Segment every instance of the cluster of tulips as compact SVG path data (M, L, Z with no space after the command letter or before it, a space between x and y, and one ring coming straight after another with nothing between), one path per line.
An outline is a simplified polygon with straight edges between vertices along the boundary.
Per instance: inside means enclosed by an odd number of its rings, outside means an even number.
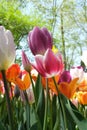
M22 62L24 69L21 69L20 65L16 64L15 61L16 52L15 48L14 39L12 34L10 30L6 30L3 26L0 26L0 99L2 102L5 98L6 100L7 112L8 112L7 119L9 121L3 121L3 119L0 120L1 124L1 129L6 130L42 130L86 130L87 128L87 117L86 112L87 98L87 74L82 66L79 66L73 67L69 70L65 70L64 67L64 63L62 55L57 48L54 47L53 43L53 39L50 32L45 28L34 27L34 28L28 35L28 44L31 51L34 56L34 58L33 62L30 61L27 56L25 52L22 50ZM85 50L82 56L81 55L81 60L83 61L85 65L87 65L86 52ZM22 110L23 109L20 120L17 114ZM16 113L15 108L16 106L18 110L18 113ZM17 105L17 104L22 104L18 106Z

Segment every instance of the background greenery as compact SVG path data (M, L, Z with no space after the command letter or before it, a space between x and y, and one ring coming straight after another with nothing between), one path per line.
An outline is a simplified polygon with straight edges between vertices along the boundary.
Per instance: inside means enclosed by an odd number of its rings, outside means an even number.
M16 0L1 0L0 3L0 25L2 25L6 28L11 30L14 36L14 38L16 45L17 53L16 62L18 62L20 63L21 58L19 49L20 50L22 48L25 50L27 50L27 37L28 33L34 26L38 26L43 27L43 26L47 27L52 34L54 39L54 43L62 53L64 57L65 63L65 68L68 69L72 66L78 65L80 65L80 55L82 54L82 50L86 48L87 44L87 0L42 0ZM31 54L28 55L31 57Z

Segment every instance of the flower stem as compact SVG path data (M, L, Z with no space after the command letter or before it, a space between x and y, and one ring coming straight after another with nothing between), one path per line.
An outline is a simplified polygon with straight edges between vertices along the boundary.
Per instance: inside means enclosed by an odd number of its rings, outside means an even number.
M30 78L33 90L34 95L35 105L36 107L36 95L34 85L32 78L30 71L28 71Z
M27 94L25 90L24 93L24 94L26 102L26 117L27 121L26 119L27 125L27 130L30 130L30 106L28 100Z
M62 112L64 119L65 130L68 130L67 124L66 117L65 109L61 98L59 93L59 98L62 110Z
M43 130L47 130L47 117L48 105L48 79L46 79L46 94L45 107L45 112L44 119Z
M57 83L56 82L54 76L53 79L56 89L58 93L58 98L59 102L62 112L64 119L65 130L68 130L67 124L65 111L64 106L62 100L60 96L60 92L59 92Z
M53 130L53 120L52 113L53 115L52 111L53 113L52 108L52 101L50 101L50 105L51 113L50 111L51 116L51 120L50 125L51 125L50 130Z
M6 97L7 106L8 112L8 117L10 126L10 130L14 130L13 119L12 111L11 108L10 97L9 96L8 87L5 74L5 70L2 70L1 72L2 74L4 85Z

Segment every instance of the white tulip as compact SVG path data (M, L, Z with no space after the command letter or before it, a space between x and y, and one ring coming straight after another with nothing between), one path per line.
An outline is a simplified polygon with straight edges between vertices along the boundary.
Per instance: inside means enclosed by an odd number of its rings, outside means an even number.
M84 72L82 67L80 66L76 66L78 67L72 67L70 70L70 74L72 78L72 79L77 78L79 78L78 82L80 83L83 79L84 77Z
M82 54L81 59L87 68L87 50L84 50Z
M0 26L0 71L3 70L5 70L14 62L16 53L15 48L15 46L13 36L10 30L4 30L6 29L2 26Z

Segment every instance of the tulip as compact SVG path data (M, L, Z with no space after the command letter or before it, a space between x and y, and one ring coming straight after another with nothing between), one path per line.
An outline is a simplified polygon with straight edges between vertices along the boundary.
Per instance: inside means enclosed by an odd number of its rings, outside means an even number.
M47 50L44 55L36 55L35 58L35 63L32 64L35 69L44 77L50 78L51 77L58 75L62 72L63 68L63 64L62 57L60 53L54 54L51 49L47 49Z
M61 75L59 79L59 82L57 83L65 82L70 83L71 79L71 76L69 71L64 71Z
M80 66L76 66L78 67L72 67L70 70L70 74L72 78L72 79L77 78L79 78L79 81L77 82L81 82L83 80L84 76L84 72L82 67Z
M84 50L82 54L81 59L87 68L87 50Z
M15 47L14 40L12 34L9 30L4 30L6 29L2 26L0 26L0 70L5 70L14 62L15 58Z
M27 71L31 70L31 65L30 61L29 61L27 56L23 50L22 52L22 63L25 70Z
M87 105L87 92L85 91L86 92L81 91L80 92L79 91L77 95L79 103L85 105Z
M22 71L20 70L20 66L17 64L13 64L11 67L10 66L6 72L6 76L7 80L11 83L11 82L18 86L21 90L25 90L29 87L31 83L29 75L27 71Z
M67 98L72 99L72 98L78 87L77 83L78 79L79 78L76 78L70 81L72 82L69 83L65 82L61 82L58 87L60 92L66 96Z
M44 54L45 52L48 48L52 49L52 36L51 35L46 28L39 29L41 28L38 27L34 27L34 29L29 33L28 38L28 44L31 50L31 51L34 55L39 54Z

